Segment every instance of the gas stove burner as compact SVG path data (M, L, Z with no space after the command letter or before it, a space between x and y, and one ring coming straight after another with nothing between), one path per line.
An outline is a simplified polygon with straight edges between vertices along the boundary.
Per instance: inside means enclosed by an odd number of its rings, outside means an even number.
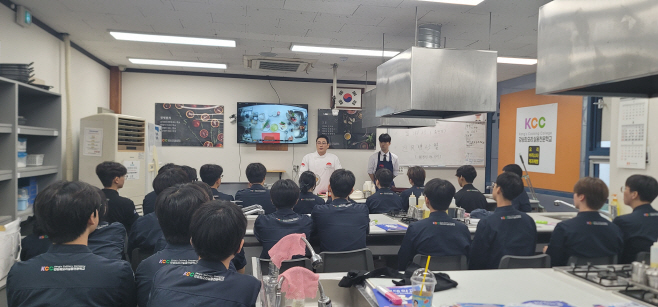
M611 271L602 271L598 272L598 277L602 279L609 280L616 280L618 279L618 275L617 272Z

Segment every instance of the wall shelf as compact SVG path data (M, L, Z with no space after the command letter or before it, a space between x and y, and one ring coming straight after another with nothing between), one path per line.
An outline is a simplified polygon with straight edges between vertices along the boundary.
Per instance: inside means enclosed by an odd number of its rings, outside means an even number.
M27 135L48 136L59 136L59 132L57 129L43 128L39 127L23 126L18 126L17 131L18 135Z
M22 222L23 221L27 220L28 217L33 215L34 214L33 209L33 207L29 207L25 210L21 211L17 211L17 218L20 218Z
M17 178L22 178L38 176L53 174L58 173L58 166L54 165L50 165L48 166L30 166L22 168L17 168Z
M11 170L0 170L0 181L11 180L13 176L13 171Z
M13 129L11 124L0 124L0 133L10 133L14 130Z

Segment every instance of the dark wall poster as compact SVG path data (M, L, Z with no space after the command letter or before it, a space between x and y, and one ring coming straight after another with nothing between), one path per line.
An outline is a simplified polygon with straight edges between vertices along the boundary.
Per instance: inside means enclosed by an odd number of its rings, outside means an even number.
M375 149L375 129L367 129L362 127L362 111L358 110L340 110L338 116L333 116L331 109L318 109L318 135L323 134L329 137L331 149Z
M162 126L162 146L192 146L215 147L223 147L224 135L224 107L219 105L170 104L168 103L155 103L155 124Z

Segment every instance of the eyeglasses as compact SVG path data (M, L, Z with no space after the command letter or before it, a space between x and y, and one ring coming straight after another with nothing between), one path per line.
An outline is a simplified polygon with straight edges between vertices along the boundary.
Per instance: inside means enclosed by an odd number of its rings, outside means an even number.
M224 176L225 175L220 175L220 178L223 178Z
M323 142L318 142L315 144L320 145L326 145L329 143Z
M497 185L495 182L494 182L491 187L492 189L498 186Z

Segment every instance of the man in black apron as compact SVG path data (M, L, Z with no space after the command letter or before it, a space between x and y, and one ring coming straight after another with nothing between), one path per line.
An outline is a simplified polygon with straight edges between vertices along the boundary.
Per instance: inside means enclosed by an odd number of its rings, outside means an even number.
M381 150L374 154L369 158L368 169L368 174L374 184L375 180L375 174L377 170L384 168L390 170L395 178L398 174L399 167L397 155L393 154L389 151L389 147L391 143L391 139L390 135L385 133L380 135L379 138L380 148ZM391 185L391 187L395 187L394 181Z

